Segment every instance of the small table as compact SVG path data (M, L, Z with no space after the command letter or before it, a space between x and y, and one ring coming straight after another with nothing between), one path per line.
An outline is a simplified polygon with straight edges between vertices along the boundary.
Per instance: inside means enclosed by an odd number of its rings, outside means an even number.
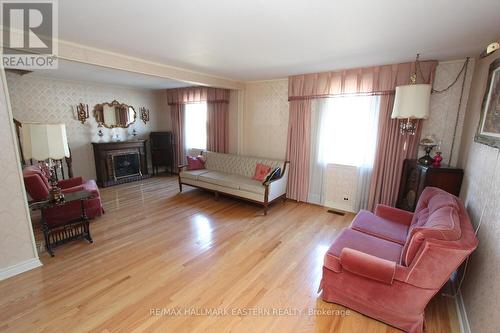
M41 221L45 242L45 246L49 254L54 258L54 253L53 248L55 247L76 239L86 239L88 242L93 243L93 241L90 233L89 222L85 209L85 201L93 197L93 193L86 191L78 191L64 194L65 201L60 203L54 202L50 202L49 200L36 202L29 205L29 208L33 210L41 210ZM81 214L79 218L71 220L63 224L52 227L48 225L45 216L46 209L64 205L74 201L80 201L81 205Z

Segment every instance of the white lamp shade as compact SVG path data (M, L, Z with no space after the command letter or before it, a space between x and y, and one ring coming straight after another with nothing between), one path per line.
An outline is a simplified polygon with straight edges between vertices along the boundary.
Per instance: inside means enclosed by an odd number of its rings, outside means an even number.
M423 119L427 119L429 116L430 107L431 85L427 84L413 84L411 85L398 86L396 87L394 104L391 118L406 119L406 118Z
M33 159L41 161L49 159L60 159L70 156L67 140L65 124L51 124L29 123L23 123L21 128L22 132L22 142L23 154L25 159Z

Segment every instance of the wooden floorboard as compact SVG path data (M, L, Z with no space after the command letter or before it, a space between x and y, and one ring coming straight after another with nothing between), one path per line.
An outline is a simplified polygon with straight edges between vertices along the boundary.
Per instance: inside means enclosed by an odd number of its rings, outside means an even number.
M394 328L350 310L338 305L322 302L317 293L324 253L342 228L350 224L353 214L341 216L330 213L323 207L289 201L273 204L265 217L260 206L222 196L219 201L215 201L212 194L185 186L183 194L178 192L177 178L172 177L157 177L138 182L101 189L106 215L91 222L93 245L79 240L56 248L54 259L41 252L42 267L0 282L0 331L19 332L316 332L400 332ZM453 299L437 296L426 310L427 332L452 332L458 329ZM337 315L307 315L314 309L337 310ZM226 309L227 313L205 313Z

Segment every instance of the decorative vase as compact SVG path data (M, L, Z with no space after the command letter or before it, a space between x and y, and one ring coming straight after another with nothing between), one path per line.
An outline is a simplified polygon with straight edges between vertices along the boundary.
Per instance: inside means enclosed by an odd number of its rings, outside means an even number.
M441 161L443 160L443 157L441 155L442 153L438 151L434 157L434 161L433 166L438 167L442 166L441 165Z

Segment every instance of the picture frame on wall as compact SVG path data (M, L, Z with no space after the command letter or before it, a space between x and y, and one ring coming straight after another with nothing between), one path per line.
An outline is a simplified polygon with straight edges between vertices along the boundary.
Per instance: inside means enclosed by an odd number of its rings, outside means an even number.
M494 147L500 148L500 58L497 59L490 65L488 79L485 94L483 100L480 120L475 138L475 141L484 144Z

